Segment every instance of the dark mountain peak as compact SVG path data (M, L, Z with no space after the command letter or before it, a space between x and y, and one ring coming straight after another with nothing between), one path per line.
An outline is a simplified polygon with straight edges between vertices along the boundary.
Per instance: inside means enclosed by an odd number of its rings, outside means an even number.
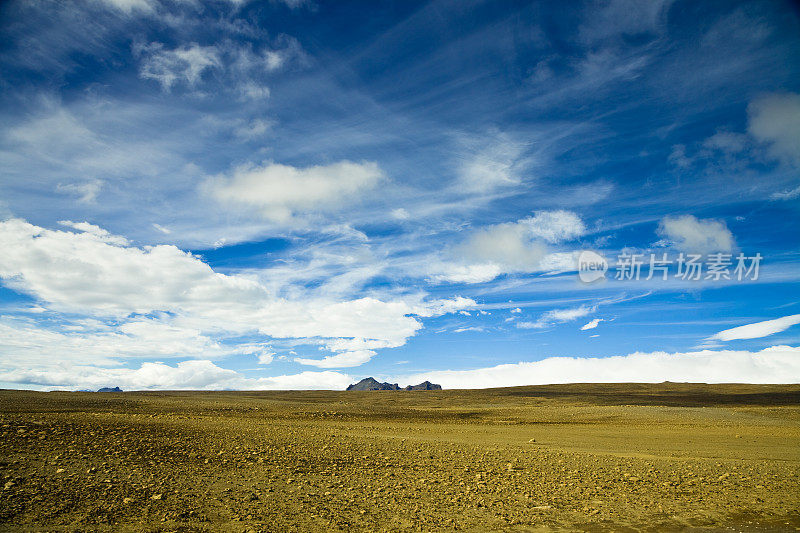
M379 382L371 377L369 377L347 387L347 391L364 391L387 390L401 390L397 384L392 384L385 382Z
M347 391L365 391L388 390L404 390L408 391L425 390L442 390L441 386L427 381L417 385L410 385L402 389L396 384L391 384L387 382L379 382L371 377L363 379L357 383L347 387Z
M409 385L404 388L408 391L423 390L442 390L441 385L435 384L427 380L417 385Z
M107 387L99 388L97 392L122 392L122 391L118 386L113 388Z

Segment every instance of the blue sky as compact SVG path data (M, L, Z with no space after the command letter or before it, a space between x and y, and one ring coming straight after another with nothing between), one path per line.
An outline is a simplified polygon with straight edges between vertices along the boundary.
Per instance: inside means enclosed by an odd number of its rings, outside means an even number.
M368 375L405 384L430 379L451 388L579 381L800 381L800 12L790 1L716 2L606 0L595 2L389 2L78 0L71 2L4 2L0 7L0 249L0 386L17 388L232 389L339 388ZM585 250L606 258L607 273L592 283L581 281L578 259ZM694 254L704 270L699 281L678 277L679 259ZM630 254L643 262L640 279L616 279ZM651 255L669 260L667 279L648 275ZM736 265L760 254L759 271L737 280ZM721 280L707 274L715 253L727 270Z

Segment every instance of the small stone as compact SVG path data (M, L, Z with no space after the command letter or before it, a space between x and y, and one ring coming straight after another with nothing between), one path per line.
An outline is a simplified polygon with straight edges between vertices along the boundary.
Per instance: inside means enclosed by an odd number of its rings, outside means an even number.
M151 500L161 500L163 496L162 494L156 494L150 497Z
M127 497L123 499L123 503L125 504L129 504L133 502L134 500L133 498Z
M64 468L60 468L56 470L56 474L65 472L65 469Z

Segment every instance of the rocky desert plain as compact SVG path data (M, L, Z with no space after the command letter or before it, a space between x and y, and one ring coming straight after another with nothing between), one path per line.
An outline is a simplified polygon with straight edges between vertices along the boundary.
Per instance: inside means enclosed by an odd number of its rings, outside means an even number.
M534 386L483 390L328 392L113 392L109 393L0 391L0 530L15 531L529 531L800 531L800 385L703 385L663 383Z

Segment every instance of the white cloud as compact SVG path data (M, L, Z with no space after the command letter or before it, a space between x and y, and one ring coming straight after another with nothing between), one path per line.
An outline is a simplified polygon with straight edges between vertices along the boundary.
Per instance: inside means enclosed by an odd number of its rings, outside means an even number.
M745 325L721 331L710 337L709 339L714 340L726 341L744 339L760 338L784 331L790 327L800 323L800 314L796 314L774 319Z
M469 326L467 327L463 327L457 328L453 330L454 333L473 332L484 332L485 328L477 326Z
M357 350L355 351L344 352L329 356L324 357L323 359L295 358L294 361L301 364L315 366L321 368L340 368L360 366L368 361L378 353L371 350Z
M273 123L269 120L255 119L234 129L234 133L237 137L248 140L257 138L262 136L272 127Z
M45 319L42 326L30 321L5 317L0 321L0 353L2 357L0 368L14 368L41 369L60 365L65 363L115 365L122 359L139 358L171 358L176 357L219 358L249 351L246 347L225 346L194 328L185 327L168 320L152 319L134 319L118 323L90 320L69 321L49 328Z
M541 211L536 213L533 217L529 217L521 220L517 223L527 226L529 232L532 237L541 239L553 244L562 242L572 240L585 234L586 228L579 216L572 212L563 210L555 211Z
M703 143L703 147L710 149L717 150L728 153L736 153L744 151L747 148L748 140L745 135L737 133L722 131L720 131L708 138Z
M153 0L95 0L96 2L110 6L119 10L127 14L130 14L137 11L144 12L149 12L154 9L155 3Z
M252 277L220 274L196 257L173 246L161 245L140 248L128 245L124 239L88 223L67 223L81 232L47 230L15 218L0 222L0 276L8 287L30 294L51 310L123 321L132 314L165 314L160 325L149 321L149 328L165 334L167 326L193 332L183 342L200 333L204 335L257 333L274 338L307 339L311 342L328 339L364 339L378 346L400 346L423 326L418 317L436 316L475 306L475 302L465 298L426 301L417 296L389 301L369 297L347 300L336 300L299 293L292 299L278 297ZM200 351L179 344L172 349L176 354ZM122 327L121 334L135 333Z
M604 321L604 319L599 318L595 318L580 328L582 330L587 330L594 329L598 326L600 322Z
M201 81L209 80L208 74L213 72L222 84L222 89L218 85L214 91L228 89L242 100L262 100L268 98L270 94L269 87L265 85L265 79L268 75L286 67L293 63L303 64L306 56L298 40L282 34L275 42L275 47L256 50L249 44L239 44L229 40L223 40L214 45L202 46L196 43L192 43L168 49L161 43L156 42L134 46L134 52L141 57L139 73L141 78L157 80L164 91L169 91L181 83L192 90L198 87Z
M499 134L488 142L482 141L469 143L469 156L460 164L458 179L458 189L463 192L486 194L501 189L517 185L521 182L520 173L526 162L521 158L526 145L514 141L508 136L504 134Z
M257 359L259 364L267 365L272 363L274 359L275 353L270 350L266 350L257 354Z
M576 250L571 252L559 252L549 253L541 259L539 266L539 270L549 273L556 273L576 271L578 266L578 260L581 252Z
M516 326L521 329L540 329L549 327L557 323L566 323L588 315L596 310L595 308L583 305L575 308L559 309L551 310L545 313L535 322L519 322Z
M770 197L770 199L775 200L789 200L794 199L800 197L800 186L797 186L796 188L784 191L774 192Z
M51 389L95 389L108 386L118 386L124 390L220 390L224 389L245 390L275 390L308 389L342 390L353 381L350 376L333 371L311 372L259 378L248 378L235 371L222 368L207 360L180 361L175 367L160 363L144 363L137 369L63 365L58 368L46 371L26 370L0 371L0 381L18 386Z
M662 219L656 232L675 247L685 252L703 254L715 252L731 252L736 245L734 238L724 221L709 219L698 219L690 214L676 217L666 217Z
M92 180L81 183L72 183L62 184L60 183L55 187L58 192L69 194L77 196L79 202L88 204L95 203L98 195L103 186L103 182L99 180Z
M96 225L91 224L87 222L59 221L59 224L97 237L101 242L121 246L126 246L130 244L126 238L112 234L106 230Z
M394 219L399 220L408 220L410 217L410 215L406 209L402 208L396 208L391 211L391 215Z
M479 283L491 281L502 273L501 267L495 264L481 264L463 265L448 263L441 263L435 267L436 273L430 275L428 279L433 282L474 283Z
M748 132L761 142L768 144L770 153L775 158L786 161L792 161L800 164L800 94L790 93L766 95L753 101L748 107Z
M528 225L521 221L516 223L499 224L474 232L467 242L462 245L457 251L461 256L474 264L495 264L505 271L532 271L537 269L540 261L547 253L546 245L532 239Z
M619 37L623 35L636 35L646 33L656 33L665 25L667 12L673 0L653 0L642 2L635 0L612 0L590 3L591 8L586 12L586 21L580 27L580 39L588 44L611 37Z
M355 202L386 178L383 172L375 162L361 162L341 161L333 164L300 168L274 163L270 163L260 167L246 166L237 168L230 177L218 177L210 181L206 186L210 194L219 201L225 204L256 209L266 218L286 222L294 213L318 210L327 211Z
M497 224L474 231L467 240L453 249L453 259L429 266L432 272L430 280L475 283L490 281L502 273L533 272L544 270L572 269L576 265L571 253L551 253L548 245L572 240L586 233L585 225L577 214L567 211L538 211L534 216L521 219L516 222Z
M172 188L162 180L165 172L180 176L185 162L180 153L187 143L195 143L199 138L178 140L170 134L152 131L144 124L154 119L156 112L147 105L105 101L89 98L72 103L67 107L49 98L43 97L37 110L19 121L8 125L0 147L0 166L4 167L8 179L28 180L27 176L38 176L30 184L37 187L31 200L22 203L20 207L51 201L53 211L64 204L63 199L51 198L51 190L74 197L90 212L105 212L112 207L123 210L138 211L145 207L120 193L122 189L136 198L145 189L150 194L159 187ZM126 179L124 187L117 187L117 179ZM192 123L192 118L182 114L181 118ZM165 111L160 109L157 114L164 115Z
M396 378L400 383L416 383L425 379L440 384L445 388L482 388L561 383L646 382L653 383L665 381L719 383L800 383L800 347L775 346L757 352L739 351L717 351L707 350L683 353L654 352L650 353L637 352L630 355L599 358L552 357L533 362L523 362L473 370L457 371L434 371Z
M239 86L238 91L242 99L247 100L263 100L269 98L271 91L267 86L256 83L252 81L248 81Z
M220 52L215 46L201 46L195 43L169 50L165 49L161 43L152 43L141 50L144 56L140 69L140 77L157 80L165 91L170 90L177 82L184 82L191 88L196 85L207 70L222 67Z

